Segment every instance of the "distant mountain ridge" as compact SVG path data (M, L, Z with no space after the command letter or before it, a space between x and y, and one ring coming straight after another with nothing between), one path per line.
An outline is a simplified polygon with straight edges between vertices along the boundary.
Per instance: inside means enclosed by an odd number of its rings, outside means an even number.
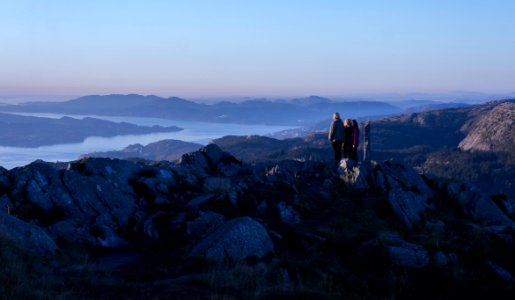
M13 105L2 107L2 111L33 112L40 112L70 114L151 117L178 120L250 124L291 125L303 125L319 121L330 116L336 111L344 111L355 116L386 115L396 114L402 112L399 108L387 103L374 101L334 102L325 98L314 96L296 99L289 102L261 100L252 100L236 103L226 101L213 104L201 104L175 97L163 98L156 96L143 96L134 94L124 95L115 94L102 96L96 95L87 96L64 102L33 102L17 105Z

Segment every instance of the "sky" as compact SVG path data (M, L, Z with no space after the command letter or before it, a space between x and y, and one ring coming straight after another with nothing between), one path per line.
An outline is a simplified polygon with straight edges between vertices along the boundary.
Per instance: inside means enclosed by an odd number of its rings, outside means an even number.
M151 94L167 97L209 97L246 96L250 97L316 95L324 96L393 93L447 93L458 91L493 93L515 92L515 1L508 0L356 1L337 0L211 1L186 0L182 1L44 0L0 0L0 99L23 97L63 97L96 94L128 93Z

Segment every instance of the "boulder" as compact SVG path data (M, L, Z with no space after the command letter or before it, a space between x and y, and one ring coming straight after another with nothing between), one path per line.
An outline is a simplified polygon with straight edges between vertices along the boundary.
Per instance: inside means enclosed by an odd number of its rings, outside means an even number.
M515 220L515 199L510 198L506 197L504 195L500 197L497 197L500 206L506 213L511 219Z
M385 178L387 187L385 189L390 190L396 187L400 188L406 191L411 191L415 193L424 196L425 198L429 198L434 194L431 190L427 185L419 174L412 168L406 166L400 162L393 160L389 160L380 165L379 167Z
M199 150L200 153L203 153L212 168L216 167L222 159L224 155L223 151L222 151L218 145L214 144L211 143L204 147Z
M87 225L79 223L73 220L63 220L65 221L60 221L49 226L45 227L45 231L55 240L57 241L62 239L63 240L73 243L89 244L93 245L97 243L96 239L91 233L91 228Z
M367 181L367 177L369 177L369 172L370 166L369 162L364 162L358 165L351 160L343 159L342 161L341 159L338 169L339 178L349 186L351 186L356 189L368 189L369 185Z
M229 191L231 187L231 182L230 178L222 177L207 177L204 181L203 187L202 189L204 193L224 193Z
M381 188L388 192L388 200L395 214L404 224L407 228L411 228L421 220L420 215L425 210L430 207L428 201L434 194L424 181L421 176L412 169L396 161L386 161L378 167L379 177L384 177L384 181L379 181L385 185Z
M299 224L301 221L300 216L297 211L294 210L291 206L286 204L286 202L282 201L276 205L276 208L279 215L279 219L284 223L295 224Z
M33 224L25 222L15 217L8 214L2 210L0 210L0 234L3 238L11 240L17 244L20 248L25 250L33 255L48 257L54 255L58 249L58 248L54 241L50 238L46 232L39 227Z
M407 228L412 228L414 224L421 221L420 213L421 213L431 206L427 202L434 194L424 181L421 176L412 169L399 162L392 160L379 163L372 161L365 161L357 165L351 160L344 159L340 163L338 170L339 176L347 185L356 189L374 189L382 191L387 194L387 199L391 206L395 214Z
M13 205L11 200L7 195L3 195L1 196L0 197L0 210L6 212L10 214L13 207Z
M144 235L152 239L158 240L160 238L161 234L162 226L163 220L168 220L168 215L165 213L160 211L154 214L144 221L142 230Z
M88 177L93 176L100 177L124 193L132 193L133 191L128 180L138 174L141 174L147 172L152 172L152 170L145 170L143 166L132 161L106 158L86 158L73 163L72 169L76 170L82 175Z
M203 237L212 232L219 226L225 222L225 217L222 215L214 212L208 211L204 212L200 211L199 216L195 219L186 223L186 233L191 236L198 238Z
M176 175L177 181L179 186L183 188L196 188L200 181L200 179L208 176L203 169L197 168L192 168L189 166L182 165L178 165L173 169Z
M426 199L423 195L417 194L413 192L403 190L399 188L393 188L388 194L387 198L395 214L407 228L412 228L414 224L415 224L421 221L420 213L424 211L427 206Z
M435 265L440 267L455 266L459 266L461 265L458 257L455 253L445 253L441 251L437 251L437 252L433 254L432 261Z
M202 256L220 263L225 262L231 262L242 261L249 257L262 257L267 254L274 251L274 247L270 237L265 229L260 223L249 217L240 217L227 222L203 239L198 242L192 249L189 254L191 256Z
M494 225L515 226L515 222L508 217L494 202L491 198L471 184L464 184L452 183L448 185L447 189L449 196L453 197L463 209L465 214L477 221L481 222L485 225Z
M410 269L419 269L428 265L430 261L429 257L428 252L421 247L415 244L405 243L407 244L400 245L388 246L388 255L390 258L392 263L395 265Z
M209 163L204 153L200 151L196 151L196 152L189 153L182 155L178 162L179 165L182 165L191 167L195 167L205 171L209 170Z
M8 172L9 171L4 168L0 166L0 195L2 195L7 190L8 190L11 184L9 179L7 176Z
M496 273L498 277L499 277L507 282L512 283L512 284L515 283L515 276L510 273L509 271L490 260L486 260L487 265Z
M133 162L98 158L94 159L85 159L69 164L67 169L61 169L58 165L41 162L35 162L27 166L13 170L10 174L13 178L13 189L11 193L13 201L14 210L23 220L36 220L45 227L49 227L52 236L74 242L101 245L112 247L121 243L124 238L117 235L127 231L130 221L139 208L137 204L137 196L128 180L137 173L141 172L142 168Z
M410 243L404 240L396 233L392 233L385 236L386 241L391 244L386 247L387 251L387 256L389 257L392 264L398 266L405 268L412 269L419 269L426 266L430 264L430 259L428 251L421 246L413 243Z
M63 181L73 200L73 204L77 206L78 210L74 210L74 214L86 215L90 218L96 218L101 215L105 214L110 215L110 219L115 220L119 226L124 227L128 224L130 218L138 208L136 202L137 197L128 183L123 187L119 185L115 185L112 181L103 179L104 177L92 175L87 177L78 175L76 172L68 171L63 176ZM81 217L68 213L67 217L72 218ZM65 209L68 205L65 203L58 203Z
M203 194L190 200L187 204L190 207L196 208L202 204L216 197L217 195L213 193L209 193L207 194Z
M223 176L228 177L237 176L235 175L239 174L242 168L241 164L231 162L227 164L223 163L219 163L217 167L218 173Z

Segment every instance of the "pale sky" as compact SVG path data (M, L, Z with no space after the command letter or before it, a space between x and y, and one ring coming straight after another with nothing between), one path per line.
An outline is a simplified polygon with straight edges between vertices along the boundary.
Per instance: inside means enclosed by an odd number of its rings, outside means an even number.
M325 0L195 1L32 0L0 0L0 97L86 95L90 94L133 93L183 97L337 95L368 93L443 93L457 91L500 93L515 91L515 0L497 0L365 1Z

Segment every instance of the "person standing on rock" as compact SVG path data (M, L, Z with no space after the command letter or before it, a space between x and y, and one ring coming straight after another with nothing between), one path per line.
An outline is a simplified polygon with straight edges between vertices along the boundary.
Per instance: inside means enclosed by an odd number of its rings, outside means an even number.
M333 120L330 126L328 137L329 141L331 142L334 154L334 158L338 163L341 159L342 149L342 144L344 140L344 126L339 113L335 112L333 115Z
M351 154L353 142L353 131L352 124L349 118L346 118L344 122L344 133L343 154L343 158L351 158Z
M359 128L359 126L356 120L352 120L352 126L353 132L352 136L353 139L352 146L350 154L350 159L354 160L356 163L358 160L358 155L359 137L360 133Z

